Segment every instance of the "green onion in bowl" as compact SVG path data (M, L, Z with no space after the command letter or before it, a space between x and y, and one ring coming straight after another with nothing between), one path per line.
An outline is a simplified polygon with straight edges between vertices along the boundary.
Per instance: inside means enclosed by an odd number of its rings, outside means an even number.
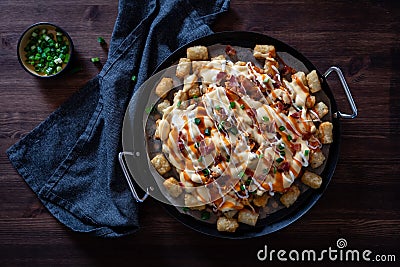
M73 50L73 44L71 39L67 33L59 27L50 23L42 22L30 26L22 35L18 43L18 57L20 62L24 69L33 75L39 77L52 77L62 72L69 64Z

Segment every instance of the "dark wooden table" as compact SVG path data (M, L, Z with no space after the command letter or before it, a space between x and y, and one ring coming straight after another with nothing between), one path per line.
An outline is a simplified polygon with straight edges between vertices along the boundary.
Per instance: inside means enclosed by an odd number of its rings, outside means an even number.
M299 250L308 249L321 250L336 247L337 238L346 238L349 249L372 250L373 254L394 255L400 261L400 86L400 6L392 1L233 1L229 12L221 16L213 26L214 31L243 30L262 32L285 42L302 52L322 72L332 65L339 66L344 71L359 110L359 116L353 120L342 120L342 138L340 159L329 187L316 205L303 217L288 227L269 235L249 240L229 240L213 238L190 230L168 215L156 201L148 200L141 207L141 229L138 233L119 239L101 239L73 232L54 219L43 207L34 194L10 164L5 154L6 149L30 131L100 70L89 61L91 57L98 56L105 63L107 54L97 43L96 38L101 35L109 42L117 12L117 2L104 0L56 0L52 1L14 0L0 2L0 247L0 266L59 266L63 265L146 266L210 266L255 265L266 266L272 263L258 261L256 253L266 245L271 249ZM38 21L52 21L67 30L74 41L77 53L75 66L81 66L84 70L53 80L39 80L29 75L20 67L16 55L16 46L19 36L26 27ZM329 81L341 110L349 111L343 92L335 78ZM324 265L351 265L351 262L333 262L325 259ZM370 262L371 265L384 266L384 263ZM272 264L285 264L275 259Z

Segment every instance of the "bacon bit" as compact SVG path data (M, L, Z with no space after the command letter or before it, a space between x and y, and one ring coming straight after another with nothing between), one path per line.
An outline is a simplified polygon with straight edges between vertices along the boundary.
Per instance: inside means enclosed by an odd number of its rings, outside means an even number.
M220 82L226 78L227 77L227 73L225 72L219 72L216 77L216 81L219 82Z
M215 150L215 146L214 143L211 142L209 145L205 145L207 144L203 141L200 142L199 150L202 156L203 155L208 155L213 151Z
M284 106L279 100L275 105L275 107L279 110L277 111L281 111L284 110Z
M290 115L290 116L294 118L299 119L301 115L301 111L297 111L299 112L296 112Z
M178 147L181 153L182 151L182 153L187 151L186 150L186 149L184 144L180 139L178 142Z
M230 57L235 57L237 53L236 51L232 46L228 45L227 45L225 49L226 54Z
M304 134L303 133L302 139L305 140L309 140L311 138L312 134L313 133L308 132Z
M279 165L278 164L277 170L280 172L285 172L289 171L290 167L289 163L285 161L283 162Z
M301 149L301 144L297 144L291 143L291 148L295 151L300 151Z
M218 165L219 163L224 162L226 161L225 157L224 157L220 154L218 155L214 158L214 165Z

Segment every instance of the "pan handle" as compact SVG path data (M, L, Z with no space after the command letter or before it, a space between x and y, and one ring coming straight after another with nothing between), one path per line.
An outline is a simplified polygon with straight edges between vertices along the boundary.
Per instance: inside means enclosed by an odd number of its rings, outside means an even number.
M129 172L127 168L126 164L124 160L124 156L129 155L129 156L133 156L135 155L131 152L120 152L118 155L118 159L123 172L128 184L133 196L136 201L141 203L145 201L145 200L149 195L149 188L146 189L146 191L145 195L141 198L139 197L137 193L130 177Z
M339 78L344 90L350 105L351 109L353 113L351 114L346 114L339 111L336 112L332 115L336 118L352 119L356 117L358 114L357 108L354 101L347 83L344 76L342 72L339 68L335 66L331 66L324 74L323 76L326 78L330 75L332 71L336 72Z

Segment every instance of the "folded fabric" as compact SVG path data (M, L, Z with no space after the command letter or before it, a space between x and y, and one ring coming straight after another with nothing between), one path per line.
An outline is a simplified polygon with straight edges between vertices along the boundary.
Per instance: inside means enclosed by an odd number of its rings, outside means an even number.
M118 163L118 154L121 150L121 128L126 107L135 89L149 77L157 65L177 48L196 38L212 33L209 27L219 13L228 10L229 0L205 1L174 0L144 1L120 0L117 19L110 44L108 59L101 72L24 138L8 149L7 153L11 162L49 211L61 222L74 231L90 233L97 236L117 237L138 231L138 206L133 199ZM138 76L136 84L131 80L132 75Z

